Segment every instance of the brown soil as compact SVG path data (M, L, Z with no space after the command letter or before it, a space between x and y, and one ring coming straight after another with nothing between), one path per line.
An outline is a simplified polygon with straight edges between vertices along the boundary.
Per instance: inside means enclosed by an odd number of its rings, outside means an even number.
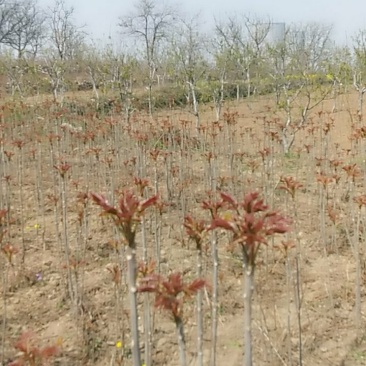
M145 176L154 184L154 165L148 152L155 148L162 150L158 160L158 179L162 198L167 200L164 154L173 160L171 205L162 215L161 238L161 272L182 271L187 280L195 278L196 253L182 226L184 212L204 216L199 204L209 188L207 181L207 153L214 145L207 127L207 152L201 142L197 150L193 126L184 136L186 149L183 154L169 144L169 128L166 139L152 132L166 120L179 129L186 121L193 121L193 116L182 111L162 111L153 121L137 115L132 128L147 132L149 145L145 154L124 128L109 123L111 119L87 121L89 130L105 132L86 142L69 131L62 132L52 117L35 120L16 121L4 127L4 149L16 153L4 166L4 175L11 175L10 183L2 180L1 203L10 202L13 221L5 240L20 249L11 267L2 255L0 265L2 275L0 313L0 330L6 316L5 365L16 356L14 342L23 330L32 329L38 336L41 344L62 340L62 350L51 365L132 365L130 356L129 307L124 267L120 291L119 310L116 301L116 291L108 269L115 263L127 264L124 256L117 253L109 243L117 237L109 220L99 217L100 209L91 203L87 203L88 232L79 224L78 215L82 206L77 200L77 193L87 191L109 193L112 183L116 189L130 184L136 172L132 158L146 159ZM349 192L350 183L341 166L357 163L364 173L364 156L360 153L363 142L357 147L350 139L352 128L351 116L357 111L357 94L351 93L340 98L337 112L331 113L333 102L327 101L320 105L305 129L298 134L296 145L290 154L284 157L279 143L271 141L268 131L276 131L275 123L263 124L263 118L272 121L283 116L274 110L269 97L227 104L230 112L238 112L231 148L228 144L225 122L216 140L216 151L219 188L241 197L244 192L259 189L266 194L267 201L293 219L293 230L287 237L299 246L300 253L296 260L296 248L289 252L289 267L287 271L283 253L276 248L284 238L278 238L261 252L257 269L253 309L254 365L299 365L299 338L296 263L300 272L302 365L342 365L351 366L366 365L366 340L364 336L365 292L366 267L362 266L361 287L362 323L358 325L355 310L355 258L348 236L354 241L355 226L351 218L359 212L349 195L364 193L364 175L356 178L354 194ZM220 266L219 317L217 355L217 365L243 365L243 276L239 251L228 252L228 237L219 233ZM79 268L79 289L82 294L77 318L67 295L65 259L63 252L64 238L61 201L57 203L57 218L51 196L60 194L60 178L53 166L60 164L59 160L52 161L48 133L61 133L60 145L54 139L55 159L66 160L71 166L67 183L67 238L73 253L83 253L84 264ZM180 365L174 325L166 313L154 310L153 365ZM321 186L316 179L321 172L329 176L332 170L326 160L316 160L325 156L329 159L341 159L339 184L329 183L327 201L337 211L338 219L334 226L325 211L325 229L321 231ZM196 334L195 303L193 299L185 307L185 325L189 365L196 365ZM204 298L205 327L204 332L204 364L209 365L211 341L211 297L209 288ZM279 189L281 176L292 176L304 185L296 195L295 205L284 190ZM149 257L154 258L155 228L153 210L145 216ZM366 258L364 225L366 220L361 209L360 254L363 264ZM210 126L215 119L214 109L206 105L202 110L202 123ZM208 240L204 261L205 277L211 282L211 253ZM25 139L23 169L20 177L20 151L11 143L17 139ZM64 116L72 126L83 126L86 117ZM258 151L267 147L274 149L264 165ZM139 303L142 342L145 336L142 327L143 304ZM230 150L236 154L233 171L230 170ZM122 328L125 338L121 348L116 347L122 332L118 327ZM22 244L26 247L25 265L21 265ZM333 124L329 133L323 133L327 121ZM123 349L126 355L123 362L118 363ZM109 156L113 159L110 169L106 161ZM142 255L140 234L138 256ZM313 134L308 130L312 125L317 128ZM36 159L32 159L32 149L36 149ZM35 144L36 136L40 136L40 145ZM312 145L308 154L304 144ZM100 148L99 161L95 153Z

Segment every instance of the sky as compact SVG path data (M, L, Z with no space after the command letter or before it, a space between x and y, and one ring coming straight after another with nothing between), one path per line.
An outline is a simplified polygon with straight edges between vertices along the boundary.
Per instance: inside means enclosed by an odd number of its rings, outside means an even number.
M333 38L339 43L350 43L355 32L361 29L366 29L366 0L236 0L186 0L182 1L168 0L154 0L158 3L174 4L180 12L193 15L199 12L206 27L214 24L214 17L220 19L237 14L255 14L261 17L268 17L275 22L293 23L314 21L326 24L333 24ZM75 20L80 24L87 24L86 31L96 39L106 40L110 36L116 38L118 30L118 20L120 16L127 15L132 11L137 0L65 0L67 5L75 7ZM55 0L38 0L41 6L52 6Z

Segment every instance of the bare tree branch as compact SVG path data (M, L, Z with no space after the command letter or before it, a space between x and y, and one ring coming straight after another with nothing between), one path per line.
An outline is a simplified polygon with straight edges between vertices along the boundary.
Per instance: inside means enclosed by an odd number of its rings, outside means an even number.
M11 32L7 35L3 41L3 43L7 45L16 51L19 59L23 57L25 52L27 51L31 52L34 57L37 52L45 35L45 30L44 25L45 15L40 8L39 8L34 0L26 0L18 3L17 10L13 15L12 20L14 26Z
M19 17L16 15L21 14L20 7L20 1L14 1L0 0L0 44L4 44L4 41L11 35L12 35L21 20L21 16Z
M158 5L159 3L152 0L140 0L136 4L134 12L124 17L121 17L119 26L121 27L124 33L142 40L145 50L145 57L149 70L148 80L149 100L149 111L152 116L153 105L152 107L152 87L156 72L156 60L159 44L167 36L167 32L172 23L175 18L175 11L171 8L167 6L162 7Z
M51 30L49 36L52 47L54 47L60 60L69 60L75 58L75 53L80 50L80 46L84 43L86 33L81 29L84 27L77 27L74 22L73 15L74 17L74 8L67 8L64 0L56 0L54 7L49 10L48 17L48 22Z

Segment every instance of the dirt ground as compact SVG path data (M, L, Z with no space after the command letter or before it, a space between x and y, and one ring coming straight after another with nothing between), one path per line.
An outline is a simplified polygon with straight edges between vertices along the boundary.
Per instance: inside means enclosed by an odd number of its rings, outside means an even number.
M337 112L331 113L333 101L326 101L315 110L305 129L299 132L294 149L285 157L279 143L271 140L271 134L276 128L275 120L283 121L283 116L274 110L270 99L264 97L229 103L225 108L238 113L230 133L223 121L214 145L212 134L207 126L207 146L194 147L193 129L187 129L185 152L165 146L165 134L152 132L160 125L160 131L172 131L166 125L180 127L193 119L193 115L177 110L160 112L153 121L139 115L131 122L135 135L127 128L120 128L119 116L101 121L91 117L65 114L63 118L72 126L98 132L95 138L82 139L67 128L61 129L55 115L34 114L25 121L15 120L2 128L3 151L12 151L14 155L10 161L3 155L1 203L10 202L10 215L13 220L6 235L7 240L19 249L12 266L8 265L5 256L1 256L1 277L0 328L5 335L4 366L15 358L14 342L23 330L31 329L38 335L40 344L62 342L61 351L50 365L132 365L129 353L130 337L124 251L113 248L113 240L120 238L110 221L99 216L100 209L90 202L84 207L77 197L80 192L108 193L131 182L140 163L143 175L152 183L157 179L162 197L171 204L162 213L159 227L161 238L161 274L182 271L188 280L195 278L196 258L194 244L189 241L182 226L184 213L205 217L200 205L209 189L207 154L215 146L218 188L241 197L244 192L257 189L264 193L267 201L293 220L293 230L284 238L277 238L261 251L256 274L253 309L254 365L300 365L315 366L353 366L366 365L365 309L366 249L365 231L360 230L361 282L361 319L357 318L355 297L356 266L354 247L354 219L359 211L349 197L351 184L341 166L356 163L363 172L354 182L353 195L364 193L365 157L350 138L353 131L352 118L356 120L357 94L350 93L340 97ZM228 236L219 232L220 273L217 365L243 365L243 278L240 251L228 251ZM166 313L154 310L153 348L152 353L153 365L180 365L174 324ZM65 258L62 250L66 237L73 253L82 253L83 264L78 265L78 281L81 298L77 317L67 296ZM193 298L184 309L188 364L197 366L195 302ZM208 288L204 295L204 364L209 365L211 341L211 294ZM66 183L67 226L62 215L61 193L62 179L54 167L66 160L71 166ZM149 258L155 257L156 217L151 211L145 219ZM279 189L281 176L291 176L303 185L293 201L284 190ZM340 180L323 190L317 177L334 174L328 160L342 159L338 172ZM108 269L117 262L123 267L121 285L117 292ZM204 274L210 284L212 276L211 249L207 239L204 261ZM209 106L203 106L201 124L211 126L215 120L215 110ZM321 204L322 198L338 212L337 222L333 225ZM293 241L296 247L289 252L288 261L278 248L282 240ZM171 197L166 186L166 159L170 160ZM18 138L26 141L23 157L14 143ZM149 154L154 149L161 150L156 166ZM266 148L273 149L264 163L259 152ZM143 303L140 296L141 342L145 337L142 325ZM87 229L79 220L81 210L87 217ZM147 134L149 146L139 142L139 135ZM361 226L366 225L365 214L360 208ZM20 264L23 244L25 249L25 264ZM51 137L51 133L61 135L60 141ZM330 122L330 133L325 133L325 125ZM139 244L138 255L142 259L142 248ZM300 343L299 321L301 328L301 348ZM119 362L123 352L126 358ZM140 233L136 241L142 242Z

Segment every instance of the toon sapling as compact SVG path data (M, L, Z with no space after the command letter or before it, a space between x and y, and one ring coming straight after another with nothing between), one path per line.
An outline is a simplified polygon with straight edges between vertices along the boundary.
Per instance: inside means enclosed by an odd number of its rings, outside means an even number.
M364 233L362 225L362 220L363 210L366 205L366 194L362 194L354 197L353 201L357 205L358 209L357 213L356 226L354 237L353 253L355 258L356 266L355 291L355 321L357 328L358 336L362 335L361 334L362 324L362 293L361 289L362 277L362 269L361 264L364 259L361 257L360 252L362 253L360 246L360 240L365 241Z
M296 273L295 296L295 301L297 316L297 322L299 334L298 349L298 359L299 365L303 365L303 359L302 326L301 309L303 302L303 297L301 291L301 275L299 261L302 252L301 249L300 236L296 235L296 244L290 240L282 241L280 248L283 251L286 265L287 289L288 293L287 300L287 306L288 316L287 323L288 333L291 334L291 302L290 295L293 290L290 285L291 280L291 264L289 258L289 250L293 247L297 247L295 261ZM296 199L298 192L303 186L303 184L294 179L291 175L287 177L281 177L279 189L286 191L291 197L291 207L288 207L289 212L293 212L293 229L297 235L298 210L298 202ZM289 338L288 343L288 351L289 363L291 364L292 360L291 341Z
M71 169L71 165L65 162L61 162L59 165L55 165L54 168L59 174L61 183L61 191L62 215L63 233L63 237L65 253L65 259L67 268L68 282L67 280L68 289L68 293L71 300L74 306L75 314L77 313L78 299L77 289L77 285L74 283L72 273L70 261L71 257L68 230L68 223L67 216L68 212L67 205L67 172Z
M49 360L58 354L60 350L61 340L59 340L54 344L48 346L40 347L37 345L38 341L35 335L32 331L26 331L21 334L19 338L16 342L14 346L19 353L14 361L10 362L7 366L41 366L49 364Z
M222 204L227 210L224 217L217 216L213 218L211 225L211 229L223 229L232 233L231 246L239 245L241 249L243 257L244 281L245 288L244 293L244 345L245 343L244 362L245 366L252 366L252 330L251 326L252 316L252 297L254 286L254 275L256 263L256 259L261 245L267 245L269 238L276 234L283 234L289 231L289 221L283 216L276 211L271 211L259 196L259 192L252 192L245 195L241 202L236 201L231 195L224 193L220 193Z
M120 364L122 364L122 360L125 356L125 328L123 324L124 311L124 304L122 295L122 273L121 266L116 263L106 265L106 270L110 272L112 282L114 283L115 309L115 319L117 335L117 349L120 349L120 355L119 353L120 360ZM114 243L117 245L118 247L118 243Z
M193 281L189 284L184 283L181 273L177 272L171 274L166 278L154 273L147 276L140 280L139 292L148 292L155 293L155 307L158 308L163 309L169 312L175 324L178 340L180 359L181 366L186 366L186 344L184 330L183 311L184 303L206 285L206 281L199 278Z
M4 270L2 278L3 297L2 320L1 318L2 324L2 344L1 351L2 355L0 359L2 364L4 364L5 346L6 335L7 325L7 301L8 297L7 292L9 272L10 267L14 267L13 261L14 255L18 252L18 248L17 248L8 242L4 244L4 238L7 231L6 227L9 223L8 212L5 208L0 211L0 254L4 255L7 261L8 265L3 265L3 270Z
M190 239L194 241L196 245L197 255L197 277L200 278L202 277L202 246L205 235L207 231L208 226L204 220L195 220L190 216L186 216L184 220L184 226L188 235ZM197 342L198 362L198 366L203 366L203 324L202 301L202 291L198 289L197 294Z
M218 310L219 306L218 301L218 292L219 270L218 240L216 231L212 231L210 240L212 256L212 264L213 268L212 275L212 312L211 317L212 321L211 330L211 343L210 366L216 366L217 335L218 323ZM218 217L220 211L223 207L223 201L216 199L215 195L213 195L212 191L208 193L209 199L202 202L202 208L209 211L210 215L210 219L212 220ZM210 168L211 184L213 188L216 186L216 173L215 164L216 160L213 160Z
M115 207L109 203L105 196L91 192L91 197L95 203L103 209L103 214L111 217L115 225L124 237L127 244L128 281L130 301L131 311L131 321L132 343L133 362L134 366L141 366L141 359L139 342L138 321L136 287L137 268L136 257L136 242L135 240L137 229L147 208L155 204L158 199L157 194L147 199L143 199L135 195L131 190L125 189L121 194L117 207Z
M152 328L150 311L151 309L149 298L149 294L145 292L144 297L144 310L143 325L145 340L144 353L146 366L151 366L151 340ZM146 233L146 225L145 218L146 217L142 216L140 225L141 227L141 239L143 252L142 256L143 261L147 266L148 258L148 249ZM134 179L134 183L138 192L139 198L143 199L146 191L149 185L148 180L135 177ZM141 164L143 160L141 156L140 163Z
M12 144L17 147L19 152L18 159L18 167L17 165L18 173L19 196L20 202L20 214L21 224L22 244L22 249L21 264L24 265L26 252L24 228L25 224L24 213L24 179L24 150L25 142L19 139L13 141Z

